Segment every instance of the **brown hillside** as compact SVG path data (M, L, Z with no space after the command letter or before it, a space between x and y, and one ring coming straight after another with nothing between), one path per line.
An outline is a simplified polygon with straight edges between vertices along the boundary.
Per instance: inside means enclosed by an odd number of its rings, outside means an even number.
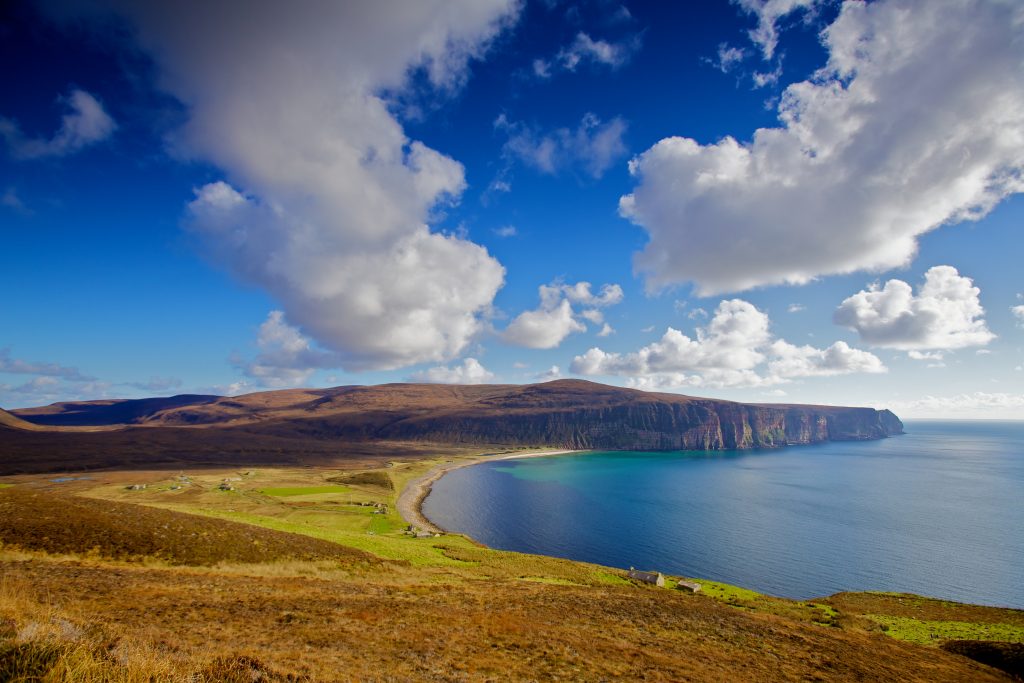
M12 473L68 468L120 467L167 463L298 462L302 460L343 457L354 451L379 453L387 443L520 447L546 446L577 449L639 450L711 450L765 448L838 440L876 439L902 432L902 423L890 412L868 408L751 404L640 391L576 380L561 380L542 384L460 386L420 384L396 384L263 392L237 397L182 396L164 399L66 404L16 411L19 419L49 422L53 429L96 430L118 428L118 432L69 435L7 431L0 437L0 471ZM40 462L56 462L58 466L43 468Z
M264 562L286 559L312 560L327 559L349 563L364 562L380 563L376 558L360 551L324 541L238 523L154 508L15 487L0 490L0 546L14 547L51 553L95 553L103 557L118 559L154 557L172 564L211 565L221 562Z

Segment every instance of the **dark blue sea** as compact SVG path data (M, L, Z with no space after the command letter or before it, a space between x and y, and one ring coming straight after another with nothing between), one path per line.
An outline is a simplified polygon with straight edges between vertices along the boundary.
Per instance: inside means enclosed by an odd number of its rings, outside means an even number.
M1024 422L958 422L908 421L905 435L872 442L846 442L742 452L603 452L488 462L454 471L436 483L423 508L433 522L496 548L558 556L623 568L634 567L727 582L774 595L803 599L849 590L903 591L967 602L1024 608Z

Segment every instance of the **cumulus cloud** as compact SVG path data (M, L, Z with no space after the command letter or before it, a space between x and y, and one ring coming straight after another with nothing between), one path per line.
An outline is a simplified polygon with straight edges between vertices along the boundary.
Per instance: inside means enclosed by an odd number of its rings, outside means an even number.
M260 326L256 342L260 352L255 359L245 362L236 359L236 363L248 378L253 380L260 386L272 388L287 388L301 386L319 368L337 367L341 361L337 354L314 348L310 340L301 334L299 330L286 322L283 311L270 311L267 318Z
M629 384L642 388L661 389L688 386L761 386L782 383L795 378L858 373L877 373L887 371L880 359L867 352L855 349L840 341L825 349L796 345L772 337L769 317L745 300L735 299L721 302L706 326L697 328L695 339L670 326L661 339L631 353L608 352L596 347L573 359L571 371L582 375L612 375L629 377Z
M522 124L511 122L503 113L495 122L495 127L509 135L502 151L507 158L515 159L545 174L555 175L570 169L580 169L594 179L599 179L615 163L625 156L627 151L623 138L627 128L625 121L617 117L605 123L589 112L575 129L562 128L546 133L541 133Z
M216 165L225 179L197 189L186 220L216 263L269 292L282 306L289 321L324 347L338 353L346 369L389 369L422 362L443 362L459 355L485 326L493 298L504 281L504 268L483 248L457 235L436 234L428 226L436 209L456 200L466 185L461 163L407 136L384 98L408 96L412 79L448 94L465 83L468 65L517 14L518 4L510 0L427 0L420 2L305 3L295 6L267 0L176 4L109 1L133 22L140 45L156 58L160 86L185 104L188 120L173 136L177 152Z
M979 299L980 291L968 277L961 276L952 266L935 266L927 271L916 296L909 284L901 280L891 279L882 286L876 284L844 300L834 314L834 321L857 332L863 341L874 346L904 350L948 350L984 345L996 337L988 329L983 318L984 312Z
M0 352L0 373L38 375L51 378L57 378L73 382L94 382L96 378L83 374L79 369L48 362L35 362L12 358L10 348L2 348Z
M773 342L770 348L771 359L768 364L769 374L774 377L785 378L828 376L857 373L881 373L887 370L879 358L868 352L852 348L846 342L838 341L825 349L818 349L808 345L797 346L781 340Z
M758 22L758 26L747 33L752 41L761 48L764 59L768 60L772 59L778 44L778 24L781 19L794 12L811 9L820 4L823 0L732 0L746 12L755 16Z
M26 159L67 155L108 138L118 126L94 96L82 90L74 89L61 102L71 111L63 116L61 126L51 138L36 138L26 137L16 122L6 118L0 118L0 137L3 137L12 155L17 158Z
M487 370L476 358L465 358L461 365L451 366L436 366L414 374L409 378L413 381L420 382L450 384L480 384L488 382L494 378L494 374Z
M520 313L501 334L502 339L511 344L537 349L547 349L557 347L566 337L575 332L584 332L587 326L577 320L571 305L567 299L556 299L557 303L550 305L543 303L540 308Z
M845 2L837 19L821 34L829 62L809 80L789 85L778 104L780 127L759 129L748 144L729 137L708 145L683 137L665 138L629 163L637 184L633 192L620 199L620 214L646 229L650 240L633 262L651 292L680 282L694 282L702 295L781 283L804 283L820 275L892 268L906 264L917 251L917 237L944 224L981 218L1005 197L1024 189L1024 157L1019 153L1024 135L1024 42L1018 39L1024 8L1021 3L979 0L881 0L871 3Z
M556 283L539 286L540 305L537 309L525 311L516 316L499 336L508 343L529 348L542 349L554 348L572 333L586 331L586 327L581 318L596 324L603 323L603 314L599 309L620 303L624 297L621 287L616 284L604 284L597 294L593 292L591 283L582 281L575 284ZM572 305L579 304L587 308L578 315Z

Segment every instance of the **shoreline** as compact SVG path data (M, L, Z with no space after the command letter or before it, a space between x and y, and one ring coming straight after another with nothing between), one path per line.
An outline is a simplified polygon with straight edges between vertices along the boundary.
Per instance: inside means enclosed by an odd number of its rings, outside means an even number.
M435 524L425 516L422 509L423 503L432 490L433 484L446 474L454 470L488 461L519 459L587 452L583 450L563 449L520 453L483 455L462 460L449 461L435 466L419 477L409 482L403 489L396 500L396 508L403 519L410 525L432 533L449 533L445 529Z

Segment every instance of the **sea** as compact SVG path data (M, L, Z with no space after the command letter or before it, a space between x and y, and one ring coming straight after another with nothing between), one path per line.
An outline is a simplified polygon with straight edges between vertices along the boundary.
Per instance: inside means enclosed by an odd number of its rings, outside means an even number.
M630 567L730 583L777 596L808 600L842 591L898 591L979 604L1024 608L1024 422L970 421L906 421L904 435L876 441L835 443L735 452L597 452L485 462L453 471L435 483L422 508L427 517L449 531L460 532L494 548L556 556L621 568Z

